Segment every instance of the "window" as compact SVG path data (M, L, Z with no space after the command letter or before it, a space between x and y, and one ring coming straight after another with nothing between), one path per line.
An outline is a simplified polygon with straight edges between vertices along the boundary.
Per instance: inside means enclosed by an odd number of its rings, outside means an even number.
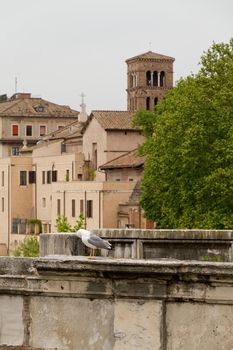
M2 171L1 181L2 179L1 183L2 181L2 187L4 187L4 182L5 178L4 171Z
M156 96L154 99L154 105L155 107L158 103L158 98Z
M12 146L11 151L12 156L19 156L19 147L13 147Z
M47 171L47 183L50 184L51 182L51 174L52 174L51 170L49 171Z
M36 172L34 171L29 171L29 184L35 184L36 182Z
M150 110L150 97L147 97L146 100L146 110Z
M58 128L58 130L62 129L64 126L63 125L59 125Z
M158 73L159 72L155 71L153 73L153 86L158 86Z
M18 136L19 134L19 125L14 124L13 126L12 124L12 136Z
M146 78L147 86L151 86L151 73L152 72L148 71L146 73Z
M27 172L25 171L20 171L20 186L26 186L27 184Z
M76 200L72 199L72 217L73 217L77 216L74 214L76 214L75 211L75 201Z
M39 136L44 136L46 133L46 125L40 125L39 134Z
M46 198L44 196L42 199L42 207L45 208L46 206Z
M57 182L57 170L53 170L52 173L52 182Z
M80 214L84 214L84 200L80 200Z
M26 136L32 136L32 125L26 125Z
M45 183L46 172L44 171L42 171L42 184L46 184Z
M2 212L4 212L5 208L4 209L5 206L4 197L2 197Z
M87 218L92 218L93 216L93 201L91 200L87 200L87 206L86 210L87 208L87 212L86 214Z
M59 199L57 199L57 215L60 216L61 214L61 200Z
M44 112L44 106L39 105L39 106L34 107L35 111L39 113L42 112Z
M66 176L65 180L68 181L69 181L70 177L69 173L69 169L67 169L66 172Z
M97 170L97 143L92 143L92 156L93 166L94 170Z
M165 85L165 72L163 71L161 71L160 76L160 87L166 86Z

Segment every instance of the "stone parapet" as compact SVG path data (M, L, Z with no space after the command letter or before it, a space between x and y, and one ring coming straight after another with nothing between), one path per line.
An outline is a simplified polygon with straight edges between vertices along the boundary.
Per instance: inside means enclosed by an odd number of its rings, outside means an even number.
M168 258L182 260L189 260L212 261L216 262L233 261L233 230L146 230L124 229L101 229L91 231L101 237L110 241L113 247L112 251L107 252L103 250L99 252L99 256L107 256L115 258L152 259ZM41 252L41 256L58 254L71 255L88 255L88 252L75 234L67 234L44 234L40 235Z
M232 350L233 336L233 263L221 263L190 261L115 259L98 257L53 256L44 258L0 258L0 350L133 350L137 349L154 350L178 349L183 350L209 349L214 350Z

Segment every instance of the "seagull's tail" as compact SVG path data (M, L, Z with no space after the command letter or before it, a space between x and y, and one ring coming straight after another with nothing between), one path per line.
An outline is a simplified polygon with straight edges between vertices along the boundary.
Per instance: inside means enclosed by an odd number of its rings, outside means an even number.
M107 244L105 244L106 249L111 250L112 248L112 247L111 243L106 240L103 241Z

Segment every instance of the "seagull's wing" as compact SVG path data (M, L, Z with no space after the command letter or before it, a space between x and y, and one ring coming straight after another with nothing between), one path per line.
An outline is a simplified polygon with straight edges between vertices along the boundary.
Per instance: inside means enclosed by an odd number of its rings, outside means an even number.
M104 249L111 249L111 244L107 241L102 239L96 235L92 234L91 233L90 238L87 239L88 242L93 245L97 248Z

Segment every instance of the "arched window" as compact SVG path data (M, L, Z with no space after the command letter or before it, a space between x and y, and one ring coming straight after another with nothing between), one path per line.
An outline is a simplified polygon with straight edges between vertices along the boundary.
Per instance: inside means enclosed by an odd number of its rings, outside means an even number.
M146 73L146 80L147 86L151 86L151 73L152 72L148 71Z
M166 86L165 85L165 72L163 71L161 71L160 76L160 87Z
M133 87L133 78L134 80L133 74L130 74L130 87Z
M157 71L154 71L153 76L153 86L158 86L158 75Z
M156 96L154 99L154 105L155 107L158 103L158 98Z
M146 110L150 110L150 97L147 97L146 100Z

